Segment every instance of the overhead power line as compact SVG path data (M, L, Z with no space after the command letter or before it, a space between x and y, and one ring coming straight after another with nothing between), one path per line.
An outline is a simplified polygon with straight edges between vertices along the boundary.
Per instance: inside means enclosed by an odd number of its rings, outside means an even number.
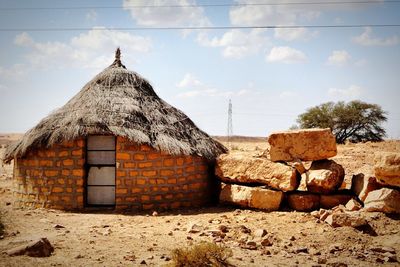
M400 3L400 0L388 0L384 2L377 1L371 0L366 0L364 1L344 1L336 2L338 1L300 2L287 2L265 3L242 3L220 4L197 4L175 5L137 5L115 6L76 6L54 7L8 7L0 8L0 11L6 11L31 10L62 10L97 9L110 9L133 8L185 8L208 7L231 7L254 6L290 6L313 5L335 5L358 4L391 4Z
M285 29L308 28L358 28L371 27L373 28L400 27L400 24L349 24L345 25L271 25L249 26L215 26L183 27L185 26L179 27L124 27L102 28L75 27L67 28L0 28L0 32L16 32L20 31L29 32L45 32L68 31L87 31L91 30L102 31L153 31L176 30L218 30L241 29Z

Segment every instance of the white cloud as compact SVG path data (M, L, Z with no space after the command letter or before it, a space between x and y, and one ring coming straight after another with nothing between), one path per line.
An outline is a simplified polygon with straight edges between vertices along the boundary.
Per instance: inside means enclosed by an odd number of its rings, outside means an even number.
M202 83L192 74L190 73L186 73L184 77L177 85L177 87L182 88L194 87L198 87L202 85Z
M281 98L292 98L297 96L299 95L295 92L291 91L284 91L280 93L279 96Z
M5 68L0 66L0 77L4 78L8 78L16 80L20 79L27 71L27 66L23 64L15 64L10 67Z
M109 30L102 27L98 27L74 37L68 42L64 43L56 41L50 42L37 42L32 39L30 35L26 33L22 33L16 36L14 41L16 45L27 47L31 50L26 56L32 65L45 68L71 66L85 68L103 68L112 63L113 57L113 50L120 46L122 51L122 56L126 55L126 62L132 63L134 55L140 53L147 52L151 49L152 43L150 38L131 34L131 33Z
M28 33L24 32L20 34L18 34L15 38L14 42L16 45L23 46L29 46L34 44L34 42L31 37L30 37Z
M241 25L245 26L262 25L292 25L299 20L306 20L308 21L317 18L321 13L317 10L313 10L309 8L301 8L298 6L293 5L259 6L250 6L240 6L232 7L229 12L230 20L233 25ZM239 0L238 3L247 3L247 0Z
M288 41L303 40L307 40L317 35L318 32L311 32L305 28L276 28L274 31L274 37L277 39Z
M86 13L86 20L92 21L96 21L98 16L97 12L94 10L90 10L90 11Z
M351 58L350 54L347 51L343 50L334 50L330 56L328 58L327 63L328 65L337 66L342 66L348 63Z
M356 85L352 85L348 88L343 89L337 88L330 88L328 91L329 96L341 99L354 99L360 97L363 91L361 87Z
M353 37L352 39L354 43L365 46L391 46L398 45L400 42L400 38L396 35L390 36L392 37L383 38L373 37L372 34L372 30L370 27L366 27L361 35Z
M171 0L167 1L161 0L155 0L150 2L146 0L123 0L123 8L129 11L132 17L138 25L153 27L168 27L191 26L211 26L210 22L204 13L204 9L201 7L187 6L190 5L196 5L196 0ZM140 5L144 6L149 4L163 7L157 8L149 7L137 8L131 7ZM186 6L178 8L175 6Z
M367 65L368 63L369 62L365 59L361 59L357 61L353 64L357 67L363 67Z
M303 62L307 60L306 55L302 52L293 48L285 46L281 46L283 47L273 47L268 55L267 54L266 60L269 62L280 62L288 64L294 63L298 63Z
M222 55L227 58L239 59L247 56L255 54L268 44L268 39L264 34L266 30L254 29L248 32L236 29L228 31L221 36L221 38L215 37L211 39L208 37L207 32L202 32L198 34L197 41L200 45L210 47L223 47Z

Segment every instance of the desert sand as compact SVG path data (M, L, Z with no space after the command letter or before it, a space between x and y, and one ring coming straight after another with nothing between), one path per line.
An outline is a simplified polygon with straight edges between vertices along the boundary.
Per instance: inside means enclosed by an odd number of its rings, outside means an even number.
M12 184L12 165L5 165L0 168L0 220L4 227L4 232L0 238L0 266L162 266L171 263L171 250L175 248L188 247L201 241L216 242L231 249L233 253L230 263L236 266L347 266L380 266L384 264L388 266L398 266L399 262L391 262L396 256L400 261L400 216L371 212L364 214L371 227L363 229L357 229L350 227L333 228L329 225L318 220L310 214L288 210L273 212L239 209L235 207L217 206L198 209L154 213L117 213L111 210L98 211L94 210L83 213L67 212L55 210L19 208L13 205ZM400 141L386 141L379 143L347 144L338 146L338 154L334 159L345 167L347 178L361 170L371 169L375 151L400 151ZM56 250L50 257L36 258L25 256L11 257L2 252L39 237L47 237ZM228 145L233 153L261 154L267 147L266 140L258 139L254 141L232 142ZM271 240L272 246L261 246L254 235L263 228ZM226 226L228 230L225 237L213 236L214 230ZM257 247L244 246L242 241L256 240ZM189 229L196 229L195 233L189 233ZM395 250L396 255L386 252Z

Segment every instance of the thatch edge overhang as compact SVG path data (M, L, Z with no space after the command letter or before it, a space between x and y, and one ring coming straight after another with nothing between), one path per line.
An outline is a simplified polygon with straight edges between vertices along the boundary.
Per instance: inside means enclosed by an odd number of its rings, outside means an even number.
M58 143L84 138L90 135L100 134L124 137L134 143L148 145L157 150L173 155L190 155L203 157L211 161L219 155L227 152L226 147L203 131L198 128L183 112L159 98L148 81L135 72L127 70L120 60L119 50L117 50L115 61L107 68L97 75L83 87L81 91L60 108L56 110L44 118L34 127L25 133L21 139L7 146L3 162L10 163L12 159L24 157L29 151L41 148L48 148Z

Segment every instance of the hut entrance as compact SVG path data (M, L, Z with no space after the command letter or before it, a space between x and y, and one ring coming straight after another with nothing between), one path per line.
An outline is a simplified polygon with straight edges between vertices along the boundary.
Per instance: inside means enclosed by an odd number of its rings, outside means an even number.
M87 168L86 197L87 205L115 205L115 173L116 169L115 146L115 136L110 136L95 135L87 137Z

